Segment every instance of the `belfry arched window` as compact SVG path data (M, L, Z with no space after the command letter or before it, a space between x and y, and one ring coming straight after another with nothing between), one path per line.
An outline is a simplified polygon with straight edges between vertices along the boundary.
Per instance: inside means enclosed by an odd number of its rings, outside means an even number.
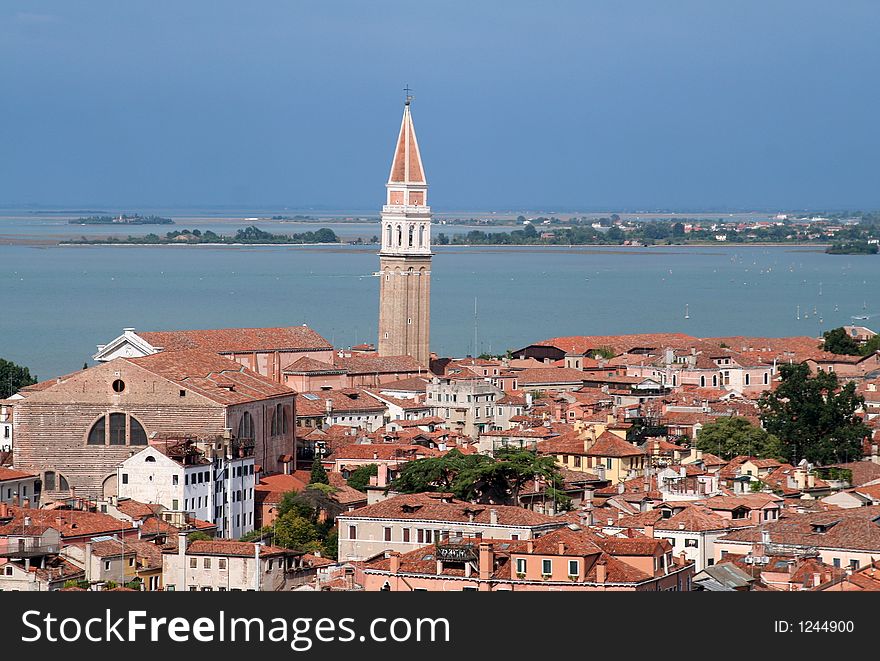
M425 225L420 225L419 228L419 247L424 247L425 245Z
M392 244L392 227L390 223L386 227L386 245L391 246Z
M398 247L402 247L403 243L402 232L402 227L399 225L397 225L397 245Z
M408 232L408 246L413 248L414 244L414 226L410 225Z

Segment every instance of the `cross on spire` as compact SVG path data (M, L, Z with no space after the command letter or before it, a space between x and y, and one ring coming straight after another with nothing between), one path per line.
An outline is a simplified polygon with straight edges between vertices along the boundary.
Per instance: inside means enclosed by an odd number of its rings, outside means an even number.
M413 98L411 94L412 90L407 83L404 89L406 97L405 98L405 102L408 106Z

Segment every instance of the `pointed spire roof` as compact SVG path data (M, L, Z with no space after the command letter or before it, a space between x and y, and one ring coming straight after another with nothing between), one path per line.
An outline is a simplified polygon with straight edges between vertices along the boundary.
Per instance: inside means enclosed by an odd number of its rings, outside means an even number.
M426 184L426 180L410 111L410 99L406 100L399 136L397 142L388 183L417 184Z

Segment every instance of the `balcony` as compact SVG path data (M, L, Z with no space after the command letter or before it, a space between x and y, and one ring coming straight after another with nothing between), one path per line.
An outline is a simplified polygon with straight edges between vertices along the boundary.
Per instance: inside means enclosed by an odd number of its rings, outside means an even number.
M405 214L409 215L418 214L424 214L425 216L429 216L431 212L430 206L418 205L383 205L382 210L382 214Z

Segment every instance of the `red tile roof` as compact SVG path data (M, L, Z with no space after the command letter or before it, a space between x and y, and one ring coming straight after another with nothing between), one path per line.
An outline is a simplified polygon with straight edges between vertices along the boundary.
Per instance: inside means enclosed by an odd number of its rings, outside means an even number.
M529 385L552 384L582 384L587 376L583 371L570 368L561 368L551 367L549 368L530 368L522 370L516 374L520 388L527 389Z
M53 528L59 532L63 538L73 538L106 534L113 532L125 532L135 530L134 526L129 522L120 520L103 513L71 510L53 510L17 507L9 505L8 510L12 518L8 523L0 524L0 536L19 534L28 527L24 525L24 517L30 517L31 525L45 528Z
M37 476L32 474L0 466L0 482L10 480L15 480L32 478L36 478Z
M491 510L496 510L498 519L498 525L532 527L554 525L556 521L551 517L519 507L498 505L481 505L455 499L450 496L433 493L399 495L375 504L364 507L349 513L342 514L336 519L349 518L421 520L456 523L469 523L472 516L474 523L486 525L490 523Z
M266 351L283 351L332 350L332 345L316 332L307 326L301 326L266 328L245 328L138 332L137 335L145 340L152 346L166 350L197 349L217 353L240 353Z
M355 355L350 357L343 357L335 356L334 361L337 366L346 369L349 374L369 374L414 373L429 374L428 370L409 355L395 356L363 355Z
M646 454L643 450L624 440L614 434L606 431L601 434L585 453L587 456L612 457L640 456Z
M179 351L163 351L156 354L138 358L120 358L116 360L129 362L220 404L227 405L256 401L286 395L293 395L294 391L287 387L248 369L236 362L213 353L194 350L183 350Z
M727 541L760 542L763 529L770 533L770 543L818 548L850 549L856 551L868 551L880 554L880 526L877 522L880 517L880 505L856 508L798 514L786 512L776 521L754 528L749 528L732 532L720 539Z
M221 540L198 540L188 543L187 554L194 555L229 556L246 557L255 557L255 544L248 542ZM263 545L260 551L260 557L272 556L297 553L295 551L271 545ZM166 549L162 553L177 553L177 549Z

